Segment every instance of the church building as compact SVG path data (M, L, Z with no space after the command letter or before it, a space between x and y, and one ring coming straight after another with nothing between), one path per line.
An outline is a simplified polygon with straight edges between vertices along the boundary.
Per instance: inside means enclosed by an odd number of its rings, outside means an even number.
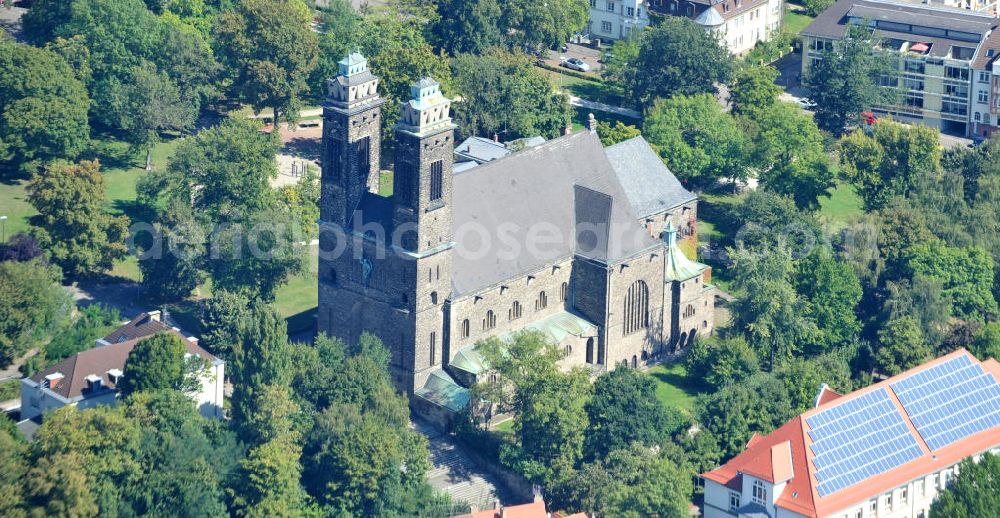
M456 173L453 169L456 127L450 117L450 103L434 80L426 77L411 87L411 99L401 105L395 145L392 196L379 196L382 107L377 81L363 57L353 53L339 64L339 76L328 81L328 99L324 106L319 275L319 331L354 343L364 331L378 336L392 352L390 370L397 387L409 393L416 409L457 412L468 400L467 388L484 367L474 345L487 337L505 338L525 328L541 331L565 351L564 366L585 365L597 373L620 366L637 367L690 344L695 337L713 332L715 287L710 284L710 268L688 258L681 248L695 253L697 198L683 188L641 136L606 148L600 142L593 119L589 127Z

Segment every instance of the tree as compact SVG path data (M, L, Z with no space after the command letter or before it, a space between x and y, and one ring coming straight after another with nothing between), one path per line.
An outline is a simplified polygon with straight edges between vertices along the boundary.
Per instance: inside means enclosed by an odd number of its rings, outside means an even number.
M547 138L553 138L563 133L570 119L570 108L565 95L555 93L548 77L540 73L527 55L512 53L498 49L491 49L482 55L464 54L457 56L453 62L453 76L456 92L462 96L462 102L454 105L454 117L463 135L490 135L498 133L509 139L541 135Z
M749 177L748 142L744 133L735 121L709 93L691 96L678 95L666 100L658 98L647 111L642 131L674 174L687 184L693 186L709 186L723 178L745 180Z
M921 364L931 356L930 348L924 339L918 324L912 317L908 316L889 321L878 333L879 346L875 354L875 362L880 371L888 375L894 375Z
M782 102L776 102L766 109L751 110L754 130L750 139L756 144L755 159L760 168L759 178L764 187L782 195L791 196L800 208L811 210L818 209L820 196L830 197L829 190L835 186L836 171L824 149L822 134L811 117L794 105Z
M850 265L835 258L828 248L819 247L795 265L794 280L795 289L805 300L805 315L815 323L818 332L815 336L815 342L804 345L805 349L813 354L830 350L849 344L862 328L855 311L862 298L862 290L860 282Z
M300 515L307 501L307 496L300 483L302 469L300 464L301 448L294 435L286 435L263 444L251 450L241 463L241 472L236 486L231 492L234 516L241 517L293 516Z
M214 292L212 298L202 300L199 305L197 315L198 326L201 331L199 344L215 355L228 361L232 361L242 346L239 331L241 322L248 318L250 302L249 298L242 294L220 290ZM227 369L231 377L233 371Z
M40 214L39 223L35 230L39 242L48 253L51 260L62 268L64 273L72 278L111 269L114 261L123 258L127 252L125 241L128 234L129 219L124 216L111 216L104 209L106 195L98 161L83 161L78 164L48 166L44 175L36 175L28 186L28 200Z
M275 141L260 132L257 123L231 118L218 126L200 132L195 138L187 140L179 146L166 172L152 174L138 186L140 199L155 209L162 200L174 212L160 215L162 220L186 219L186 207L191 206L193 219L210 239L211 252L206 260L197 262L212 278L215 288L242 292L272 301L276 288L302 268L302 256L297 244L305 238L298 233L302 226L288 207L280 202L268 182L277 175ZM149 266L154 268L178 266L169 264ZM188 228L191 234L200 239L194 228ZM195 248L201 248L196 238Z
M141 426L142 447L138 453L140 462L144 469L141 480L124 488L125 497L131 511L137 515L161 514L175 516L219 516L228 514L224 488L230 481L243 457L242 447L238 445L234 434L220 422L200 415L192 399L175 390L162 390L134 394L124 407L124 415Z
M973 342L970 347L971 352L983 361L989 358L1000 359L1000 323L996 322L989 322L978 329L973 336Z
M186 358L187 349L180 337L171 333L161 332L138 342L130 353L124 367L124 376L118 387L123 395L127 396L140 391L167 389L173 389L189 392L196 390L200 385L200 376L205 370L204 360L192 357Z
M732 305L733 330L744 335L749 343L754 344L762 364L773 370L783 361L791 358L800 351L803 344L816 334L816 325L805 317L806 309L805 301L795 290L790 280L793 265L788 248L780 247L773 250L756 251L747 249L731 250L733 278L733 286L741 295Z
M825 232L813 214L799 209L792 199L764 189L756 189L724 211L719 226L726 236L732 236L732 241L725 242L739 247L765 251L785 246L791 251L793 258L805 257L818 246L823 246L826 240Z
M819 127L836 135L843 133L849 126L859 124L862 111L871 110L876 104L893 104L895 91L879 85L887 77L894 78L896 58L886 51L880 50L881 38L864 25L851 23L848 27L843 39L835 43L832 47L822 51L820 60L811 65L804 82L810 88L812 99L816 102L815 119Z
M24 496L22 486L24 478L29 468L26 457L27 447L26 443L14 435L17 431L9 431L5 429L0 429L0 515L15 518L24 517Z
M765 434L769 433L795 416L798 412L792 407L785 384L772 375L761 373L743 383L727 385L718 391L699 399L696 409L698 419L704 429L708 430L718 440L723 462L744 450L753 433Z
M237 95L259 111L266 107L272 109L275 128L279 128L279 122L282 115L291 120L297 120L301 96L310 89L306 80L316 63L318 48L317 37L312 31L310 10L302 0L242 0L234 10L221 13L216 21L216 52L226 67Z
M661 453L659 454L644 446L636 445L611 451L606 458L585 465L575 472L560 491L567 493L563 507L576 510L582 510L600 516L652 516L680 518L688 516L690 495L693 488L689 474L680 466Z
M909 250L908 266L913 275L918 275L942 282L942 295L952 300L952 314L957 317L981 320L990 315L995 315L999 309L991 291L994 283L994 267L993 260L989 253L978 247L961 248L948 246L939 240L930 240L912 245Z
M11 172L33 174L45 163L57 159L74 160L89 142L89 124L87 116L90 105L90 99L84 86L76 77L69 65L56 53L22 44L0 40L0 165Z
M736 71L730 90L732 109L733 114L753 120L765 113L778 102L779 96L783 89L775 83L780 74L775 67L769 65L759 66L745 66Z
M815 407L816 397L822 385L826 384L842 393L850 392L852 388L851 375L852 371L847 361L840 357L836 352L809 359L803 358L795 358L785 362L774 373L775 378L784 385L793 413L801 413Z
M29 234L19 232L10 237L6 243L0 243L0 262L7 261L12 261L23 262L38 258L43 255L43 251L34 237Z
M176 301L187 297L202 281L204 276L200 270L205 253L205 234L194 220L189 207L178 200L173 200L161 221L154 224L152 234L153 242L141 250L139 264L142 275L141 285L146 293L155 300Z
M261 387L252 394L252 411L244 413L243 422L240 427L243 432L243 438L248 444L259 445L289 434L293 432L293 420L300 410L298 405L293 401L291 389L285 385L269 384Z
M698 339L689 351L685 361L687 377L695 383L706 383L712 387L719 388L732 383L740 383L760 371L759 360L757 354L750 346L742 336L736 336L717 339Z
M99 508L90 490L88 480L83 467L86 458L76 453L62 453L47 457L41 457L28 471L25 481L25 491L32 514L39 516L64 516L78 518L98 516Z
M932 504L930 510L933 516L946 516L958 518L966 518L995 516L1000 506L1000 457L991 453L984 453L978 462L968 459L962 461L958 470L958 474Z
M940 175L942 154L936 129L920 125L908 128L896 123L882 120L876 123L870 136L863 132L857 131L841 139L841 162L846 177L856 188L863 200L866 210L876 210L886 207L892 198L898 196L907 197L919 183L932 179Z
M644 106L658 98L669 98L676 95L693 96L700 94L714 94L716 90L715 83L728 83L732 72L732 59L714 31L708 31L690 19L682 17L666 17L660 25L642 34L638 57L632 66L635 71L622 87L635 106Z
M604 62L601 72L602 77L606 80L606 85L615 87L627 94L626 88L630 85L634 84L637 71L634 67L634 63L639 59L641 36L637 33L629 37L615 40L610 50L603 57Z
M831 6L834 2L834 0L803 0L803 4L809 15L814 17L817 16Z
M173 83L165 72L158 71L154 64L147 62L140 66L132 68L122 83L112 83L106 98L113 105L105 105L104 109L112 112L117 126L123 130L126 138L138 149L144 150L146 155L145 166L147 171L152 169L152 148L159 140L160 133L166 131L179 131L192 129L197 119L199 105L184 98L178 85Z
M257 393L269 385L289 385L291 372L288 353L287 328L285 320L271 307L259 302L254 302L246 313L239 320L236 334L238 341L234 346L230 375L234 388L232 399L232 415L241 437L245 440L256 435L257 431L247 428L257 410Z
M31 347L41 342L49 332L65 321L72 307L71 296L60 286L61 273L57 267L50 266L38 259L26 262L0 261L0 368L5 368L22 355Z
M354 9L349 0L331 0L326 8L322 10L322 31L318 35L318 56L316 65L310 74L308 83L311 90L310 96L313 101L320 102L325 99L328 93L326 81L339 74L339 67L338 62L356 49L359 31L362 18Z
M618 120L613 127L609 122L598 122L597 132L602 143L606 147L637 137L641 136L640 130L636 127L632 125L627 125Z
M445 0L438 4L438 12L447 14L439 17L432 29L438 46L453 54L464 53L481 54L490 48L500 46L505 39L499 23L501 16L501 4L495 0Z
M197 113L203 103L214 97L218 66L203 34L181 23L172 23L177 18L169 16L156 17L142 0L72 0L61 2L43 0L34 4L25 17L26 31L33 32L32 42L39 45L51 42L60 48L59 37L69 41L78 36L87 50L87 86L94 101L92 115L100 123L117 130L136 128L156 130L167 116L178 112ZM128 108L142 108L142 99L151 100L154 104L171 108L170 113L134 112ZM136 136L140 141L149 138L148 132L137 135L130 131L128 136ZM74 52L74 64L80 64L80 52ZM159 93L170 93L170 98L155 98ZM180 102L172 94L179 91ZM138 78L137 70L143 71Z
M516 45L536 50L553 49L569 40L573 35L582 31L588 21L589 5L582 0L555 0L541 3L528 0L513 0L501 3L502 11L500 23L501 32L505 33Z
M656 385L652 378L630 369L619 368L600 376L593 387L593 397L585 404L590 426L587 431L584 449L588 458L600 459L615 449L626 448L635 442L651 448L655 446L680 429L685 428L687 424L683 415L673 409L668 410L656 396Z

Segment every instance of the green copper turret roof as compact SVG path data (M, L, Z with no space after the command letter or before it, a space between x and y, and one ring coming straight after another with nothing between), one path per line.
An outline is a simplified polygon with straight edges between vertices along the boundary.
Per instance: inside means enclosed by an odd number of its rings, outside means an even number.
M676 240L677 231L671 220L665 231L665 237L667 248L667 256L666 279L673 281L684 281L696 277L706 270L708 266L688 258L679 247Z

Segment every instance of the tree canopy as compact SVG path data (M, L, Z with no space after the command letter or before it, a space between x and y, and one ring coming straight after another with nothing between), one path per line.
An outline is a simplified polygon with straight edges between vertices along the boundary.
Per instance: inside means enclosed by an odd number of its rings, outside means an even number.
M113 216L105 211L106 195L103 178L99 170L100 164L96 161L83 161L77 164L61 164L48 166L43 174L36 175L28 186L28 200L39 213L34 231L41 246L47 251L49 259L60 267L68 277L78 277L111 269L114 261L123 258L128 251L125 241L128 235L129 219L125 216Z
M0 39L0 163L5 171L0 171L0 176L34 174L43 164L56 159L74 160L86 147L90 139L88 115L90 99L84 84L76 77L72 69L58 53Z

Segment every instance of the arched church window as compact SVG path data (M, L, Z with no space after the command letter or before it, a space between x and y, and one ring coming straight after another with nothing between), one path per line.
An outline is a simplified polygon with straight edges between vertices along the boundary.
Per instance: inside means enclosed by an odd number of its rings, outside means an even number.
M692 305L688 304L685 308L683 315L684 318L688 318L694 315L695 311Z
M496 317L493 311L489 310L486 315L483 321L483 330L490 330L494 328L496 323Z
M649 327L648 305L649 301L648 288L645 282L641 280L637 280L628 289L624 303L624 322L623 331L625 336Z
M547 296L545 291L540 291L538 297L536 300L535 307L536 311L539 310L547 308Z
M463 339L470 337L470 324L469 319L464 319L461 326L461 335Z
M509 320L514 320L520 318L522 315L522 306L519 301L515 300L512 305L511 309L509 311Z

